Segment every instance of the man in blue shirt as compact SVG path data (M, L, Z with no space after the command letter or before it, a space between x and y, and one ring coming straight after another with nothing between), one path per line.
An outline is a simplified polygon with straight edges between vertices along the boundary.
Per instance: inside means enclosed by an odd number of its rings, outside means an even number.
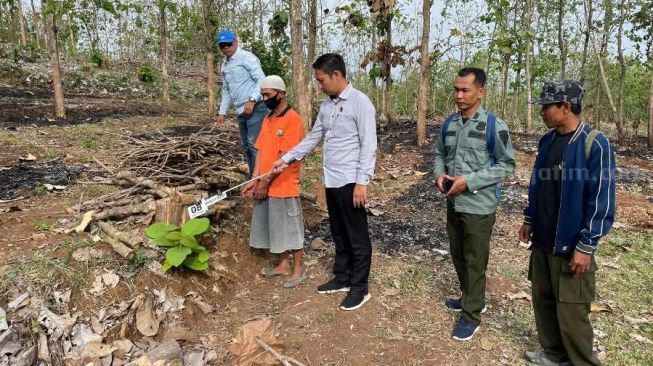
M264 118L269 111L262 100L260 89L260 84L265 76L258 58L250 52L239 48L238 41L233 31L223 30L218 33L217 38L218 45L225 58L222 62L221 73L223 82L222 87L222 97L216 122L219 128L224 126L224 120L229 108L233 104L236 110L241 142L245 150L250 173L250 175L253 171L256 154L255 144Z

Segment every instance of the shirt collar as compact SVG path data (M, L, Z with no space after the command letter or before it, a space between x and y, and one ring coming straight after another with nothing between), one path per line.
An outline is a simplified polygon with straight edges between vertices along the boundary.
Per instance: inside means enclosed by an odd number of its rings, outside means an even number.
M271 111L268 115L268 117L272 118L275 117L281 117L285 116L285 115L291 108L290 104L289 106L288 104L285 109L279 114L275 116L274 113L274 111Z
M231 57L227 57L226 60L228 62L232 60L232 59L236 59L240 54L241 53L241 49L239 45L237 49Z
M483 107L481 106L480 105L475 113L469 120L480 120L482 117L487 115L487 113ZM462 121L462 113L461 115L459 111L459 114Z
M349 96L353 88L352 84L348 82L348 86L342 91L338 97L340 99L344 100L348 99Z

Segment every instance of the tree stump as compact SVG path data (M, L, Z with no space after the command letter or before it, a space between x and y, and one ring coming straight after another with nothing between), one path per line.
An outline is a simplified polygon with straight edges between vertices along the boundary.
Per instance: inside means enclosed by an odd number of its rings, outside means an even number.
M173 191L170 196L157 201L156 202L156 211L155 222L164 222L168 224L181 225L190 219L186 208L199 199L198 197L189 194Z

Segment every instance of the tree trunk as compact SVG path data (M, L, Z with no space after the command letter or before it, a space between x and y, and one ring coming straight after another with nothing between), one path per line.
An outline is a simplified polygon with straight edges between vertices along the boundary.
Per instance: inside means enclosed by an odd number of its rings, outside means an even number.
M618 140L623 143L624 135L624 92L627 67L623 51L623 46L622 42L623 34L623 27L626 17L626 12L627 0L621 0L621 5L617 37L617 44L618 56L620 67L620 78L618 100L618 117L616 120L618 135Z
M301 0L291 0L291 31L292 53L293 85L294 96L298 106L298 110L304 126L304 131L308 132L310 128L311 116L309 97L304 75L303 49L302 40L302 28L301 5Z
M378 97L377 78L375 72L374 75L370 77L370 89L371 101L377 111L379 110L378 101ZM373 20L372 29L373 29L372 34L372 42L373 48L377 43L377 34L376 29L377 25L376 20ZM373 62L372 67L376 66Z
M607 96L612 113L613 118L616 122L618 119L618 114L608 83L602 60L601 53L598 49L598 47L593 37L590 36L592 44L593 50L597 57L597 61L599 68L599 74L602 88L605 95ZM621 134L621 132L618 133Z
M210 19L210 10L214 0L202 0L203 19L205 36L205 52L207 79L207 113L210 117L215 115L215 99L214 66L213 41L212 34L213 34Z
M508 77L508 71L510 59L510 55L506 55L508 56L504 56L501 75L502 80L501 85L501 105L500 103L501 118L505 118L506 112L507 99Z
M559 0L558 3L559 8L558 11L558 39L560 55L560 63L561 61L560 70L560 79L565 79L566 75L566 68L567 58L565 42L565 38L563 26L564 20L564 14L565 0Z
M162 99L166 102L170 102L169 89L169 80L167 68L167 57L168 53L167 36L166 11L166 7L164 3L159 4L160 16L160 50L162 82Z
M647 132L648 140L648 146L651 151L653 151L653 70L651 73L651 80L649 96L649 106L648 110L649 114L648 123L648 134Z
M30 0L30 3L32 12L31 16L33 25L32 23L34 34L35 42L37 49L41 49L39 33L40 35L40 33L38 16L36 12L34 4L34 0Z
M584 85L587 74L586 68L587 64L588 55L589 47L589 41L590 33L592 29L593 13L593 0L585 2L586 20L586 29L584 33L585 37L583 49L582 63L581 68L580 84Z
M56 19L54 13L50 13L45 16L47 27L46 26L48 51L50 57L51 63L52 76L55 102L55 117L62 119L66 118L63 93L62 88L60 67L59 58L59 54L57 42L57 32Z
M313 113L313 108L315 93L315 89L314 85L311 81L312 77L312 63L316 60L317 37L317 11L317 0L309 0L310 12L308 27L308 35L307 56L305 72L305 75L309 98L309 115L312 119Z
M20 40L22 47L26 46L26 36L24 20L24 16L22 6L22 0L17 0L16 3L17 3L18 15L18 19L20 30Z
M426 135L426 115L427 109L428 87L430 68L429 46L430 34L430 28L431 0L423 0L422 14L423 16L423 25L420 52L420 73L419 90L417 106L417 145L421 146L425 143Z
M382 112L381 119L385 125L392 123L391 108L392 83L391 70L391 56L389 51L384 53L383 73L385 76L385 85L382 102ZM392 46L392 29L391 24L392 16L389 16L387 23L385 46L386 50L389 50Z
M532 43L530 34L528 34L526 39L525 62L526 93L527 102L526 111L526 117L525 128L528 133L532 130L532 104L531 68L530 70L531 62ZM532 0L526 0L526 9L524 23L528 32L531 30L532 6Z

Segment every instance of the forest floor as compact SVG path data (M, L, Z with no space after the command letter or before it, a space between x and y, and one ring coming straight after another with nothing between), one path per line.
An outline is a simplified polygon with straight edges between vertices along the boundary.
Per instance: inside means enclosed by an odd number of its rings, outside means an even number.
M100 168L96 160L111 166L120 160L114 144L117 135L182 134L197 130L211 123L200 108L164 107L154 102L111 96L69 95L69 120L52 122L47 117L51 101L49 92L2 87L0 96L0 302L10 325L12 321L11 301L26 291L62 316L78 312L80 322L91 323L139 294L165 291L162 299L180 299L184 305L162 310L162 300L156 313L163 319L157 335L145 338L133 329L120 334L134 342L133 356L172 339L182 346L187 364L203 364L191 360L190 351L204 349L204 363L236 365L236 358L230 350L241 327L254 319L270 319L283 353L307 365L521 365L523 351L538 348L527 276L529 252L518 244L517 236L539 134L513 133L518 168L503 185L504 197L498 212L491 243L487 293L488 308L478 334L469 342L456 342L449 337L457 315L444 309L444 299L457 296L457 281L449 255L445 224L445 200L431 181L433 140L440 128L435 124L428 125L428 143L422 147L414 145L413 125L406 121L392 125L379 135L376 176L370 187L370 232L374 248L370 281L371 300L359 311L345 312L337 309L343 295L318 295L314 288L330 278L334 252L328 228L328 218L318 191L322 162L318 151L303 164L301 190L318 195L317 203L305 202L307 283L291 290L282 288L280 279L267 280L257 273L270 262L268 254L248 249L249 226L252 202L240 197L228 197L237 204L220 223L211 248L211 267L206 274L177 271L162 275L153 259L138 257L129 261L116 255L106 243L94 241L90 233L67 234L58 229L76 220L65 210L80 200L100 196L115 188L88 182ZM653 365L653 255L653 158L641 138L615 148L618 156L617 222L597 251L597 297L592 314L596 350L606 365ZM98 293L93 279L109 270L120 277L114 286ZM130 353L115 354L108 364L118 365L129 359ZM120 339L116 331L107 330L102 336L106 344ZM314 250L308 245L318 236L327 243ZM36 318L27 332L38 335L40 327ZM80 259L79 252L91 248L91 256ZM43 188L47 184L66 186L61 190ZM61 293L69 290L70 300L61 300ZM0 354L0 365L9 360ZM190 301L199 294L204 301ZM225 128L236 131L232 122Z

